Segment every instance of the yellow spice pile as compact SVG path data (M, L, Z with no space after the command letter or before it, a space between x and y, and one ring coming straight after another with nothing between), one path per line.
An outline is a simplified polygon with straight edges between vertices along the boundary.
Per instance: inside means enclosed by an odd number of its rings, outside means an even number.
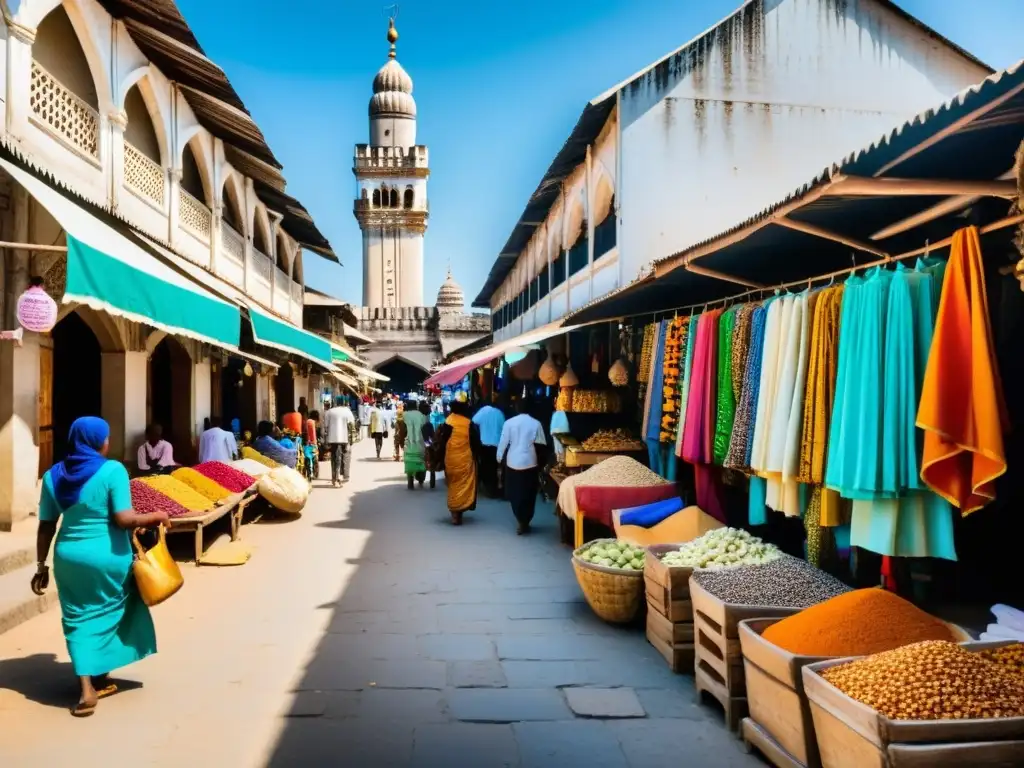
M994 718L1024 716L1024 676L953 643L944 641L925 641L867 657L857 661L824 670L822 676L841 691L891 719L902 720L924 720Z
M1024 643L1014 643L1003 647L981 651L980 655L996 663L1006 666L1020 674L1024 674Z

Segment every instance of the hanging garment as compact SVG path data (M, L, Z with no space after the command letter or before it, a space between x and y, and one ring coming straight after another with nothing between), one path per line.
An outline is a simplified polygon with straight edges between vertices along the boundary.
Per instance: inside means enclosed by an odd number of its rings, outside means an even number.
M714 464L721 466L725 459L732 430L735 408L735 399L732 379L733 333L735 325L737 308L731 308L723 314L719 324L718 343L717 398L713 444L713 458Z
M745 471L749 469L749 449L754 427L754 417L757 407L761 365L763 355L766 308L759 305L754 307L750 314L751 318L750 339L745 362L741 395L738 400L728 454L724 465L729 468Z
M799 321L799 339L796 353L797 359L794 379L792 387L789 391L788 410L782 468L780 495L780 509L788 516L800 516L807 505L801 502L801 486L798 480L800 451L802 440L803 410L811 332L811 318L819 297L819 292L805 293L798 296L795 308L801 309Z
M662 444L675 444L678 425L679 405L679 385L681 377L681 361L683 352L682 347L685 342L685 329L688 319L676 317L669 323L666 331L665 348L662 364L662 375L663 399L659 440Z
M663 357L667 323L662 321L658 325L654 350L652 357L649 385L642 435L643 439L649 442L658 443L662 404L662 369L661 362Z
M768 481L766 499L768 507L777 511L783 511L785 507L782 490L782 475L789 424L789 418L797 376L806 297L802 295L788 295L783 298L783 308L778 353L774 399L769 423L764 472Z
M703 461L703 422L706 409L704 401L709 370L712 341L712 325L717 332L717 324L712 322L712 313L708 312L700 316L692 366L692 371L687 402L687 408L681 458L690 463L699 463Z
M844 293L840 340L839 372L829 440L825 484L847 498L872 500L880 497L882 490L882 398L884 387L885 322L889 288L893 273L875 268L862 279L854 277L849 279Z
M764 525L767 521L766 490L767 484L765 478L754 476L750 478L749 490L748 509L748 522L750 526Z
M674 450L676 457L681 458L683 437L685 430L686 415L692 368L694 347L699 328L699 316L691 315L688 324L683 372L680 384L680 394L679 398L680 408L677 435Z
M737 309L733 333L731 351L731 375L734 403L738 406L742 395L743 381L750 343L750 335L752 318L755 308L755 304L744 304Z
M768 306L756 409L753 426L753 435L749 450L750 454L749 465L752 471L763 477L767 469L767 463L771 418L774 405L778 372L780 342L783 316L786 305L784 299L775 298Z
M1007 466L1003 437L1008 421L1003 392L994 353L978 230L973 226L955 232L944 280L916 423L925 432L921 476L925 483L967 515L995 498L995 479L1005 473Z

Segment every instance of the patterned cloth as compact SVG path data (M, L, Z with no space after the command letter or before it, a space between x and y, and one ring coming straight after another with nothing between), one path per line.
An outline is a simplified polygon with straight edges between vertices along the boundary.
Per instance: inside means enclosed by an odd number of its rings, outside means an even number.
M750 315L750 337L744 370L741 396L737 403L729 449L724 463L725 467L749 472L750 464L750 445L753 428L753 418L757 408L758 392L763 351L766 311L764 305L755 305Z
M732 377L732 345L737 309L733 307L724 312L719 322L718 345L717 394L716 412L713 443L713 460L716 465L722 465L727 454L732 430L735 410L735 401Z

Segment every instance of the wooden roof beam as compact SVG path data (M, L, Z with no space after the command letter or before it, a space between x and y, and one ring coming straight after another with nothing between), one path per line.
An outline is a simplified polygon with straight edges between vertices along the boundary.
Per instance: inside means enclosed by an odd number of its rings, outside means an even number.
M1009 199L1017 197L1016 183L1012 180L973 181L967 180L912 179L890 178L872 178L848 176L833 184L828 193L829 196L894 196L953 196L966 195L1000 197Z
M864 252L871 253L885 259L891 258L889 254L885 251L872 244L855 239L809 223L797 221L786 217L775 219L774 224L817 237L830 240Z
M762 284L742 278L692 264L688 264L685 268L688 272L698 275L736 284L752 289L762 289L766 287Z

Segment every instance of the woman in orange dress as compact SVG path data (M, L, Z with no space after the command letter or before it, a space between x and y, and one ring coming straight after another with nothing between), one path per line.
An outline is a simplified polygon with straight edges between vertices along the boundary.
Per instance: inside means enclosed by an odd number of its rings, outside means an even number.
M480 449L478 428L470 420L466 403L457 400L451 404L451 414L438 431L443 447L445 477L447 486L447 501L453 525L461 525L463 512L476 508L477 482L476 464Z

